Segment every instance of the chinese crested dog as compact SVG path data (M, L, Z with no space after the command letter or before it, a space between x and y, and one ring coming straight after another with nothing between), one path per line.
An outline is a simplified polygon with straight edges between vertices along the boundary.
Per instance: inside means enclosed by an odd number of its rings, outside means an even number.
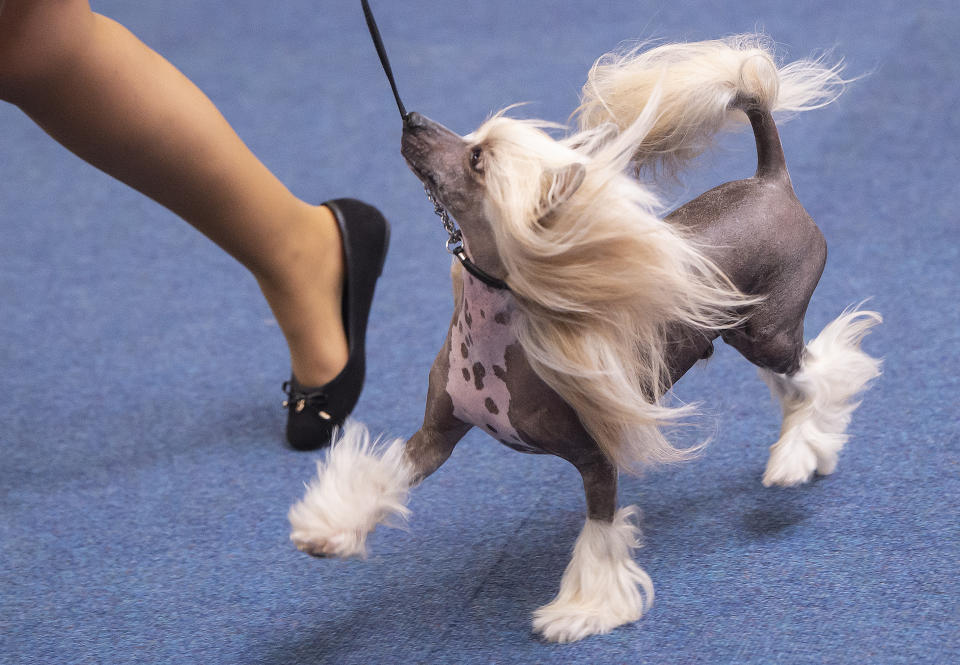
M551 641L572 641L638 620L654 599L651 579L632 557L638 542L634 506L616 509L617 473L689 458L696 450L673 447L660 430L690 415L689 407L673 407L662 398L695 361L708 357L718 336L756 365L783 409L780 437L772 446L762 484L792 486L834 471L857 396L879 372L880 362L860 350L861 339L881 318L876 312L848 309L805 345L802 320L827 258L824 237L794 195L772 113L805 111L831 103L844 87L838 68L811 59L778 66L765 39L750 35L715 41L665 45L604 56L592 67L576 113L579 129L557 140L544 131L552 125L497 115L463 138L415 112L406 116L401 151L413 171L461 226L464 264L453 267L455 311L446 341L430 372L428 401L422 428L407 441L373 442L363 425L350 422L319 466L304 498L290 509L291 538L299 549L318 556L363 556L367 534L378 524L407 516L407 491L440 467L467 431L476 426L516 451L559 455L581 471L588 514L555 598L534 612L533 629ZM755 136L759 164L753 177L720 185L663 217L660 204L644 181L680 172L718 133L739 120L748 120Z

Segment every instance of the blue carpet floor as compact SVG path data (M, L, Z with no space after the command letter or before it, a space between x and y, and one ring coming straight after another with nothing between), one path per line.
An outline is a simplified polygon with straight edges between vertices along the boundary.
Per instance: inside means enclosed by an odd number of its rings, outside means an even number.
M808 332L817 331L847 305L868 297L887 320L866 342L867 351L885 358L885 372L856 413L837 474L795 490L764 489L759 482L780 416L752 367L727 347L680 382L680 397L704 402L703 426L715 439L699 461L623 480L619 499L642 507L646 546L636 556L657 585L657 604L639 623L568 646L544 644L530 632L530 613L554 594L585 512L578 474L561 460L520 455L472 433L443 468L412 496L410 531L378 530L368 561L318 561L297 552L288 541L287 506L299 496L316 458L283 447L280 384L289 374L285 345L251 277L184 222L65 152L12 106L0 106L0 485L0 663L368 663L946 664L960 662L960 540L959 244L960 68L955 50L960 14L955 1L741 1L439 1L373 2L406 104L464 133L507 103L531 101L516 114L565 121L592 59L624 40L637 38L700 39L763 28L794 58L834 46L852 74L868 73L834 105L781 127L795 189L829 241L830 260L808 315ZM349 195L369 200L388 212L394 239L371 319L368 386L355 415L375 429L406 437L420 424L429 366L444 335L451 308L443 232L399 153L399 120L356 2L108 2L93 5L129 27L201 85L261 159L297 194L310 200ZM753 171L752 139L740 134L676 198Z

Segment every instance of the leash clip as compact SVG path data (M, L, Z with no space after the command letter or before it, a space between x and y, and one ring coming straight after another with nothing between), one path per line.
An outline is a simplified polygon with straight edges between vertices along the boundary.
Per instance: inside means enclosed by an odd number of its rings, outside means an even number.
M458 256L463 253L463 242L461 230L455 229L450 235L446 242L446 248L447 252L453 255Z
M456 226L443 206L434 196L429 187L425 185L424 188L428 201L434 206L434 213L440 218L444 228L447 232L449 237L446 242L446 248L449 253L455 255L463 251L463 243L461 230Z

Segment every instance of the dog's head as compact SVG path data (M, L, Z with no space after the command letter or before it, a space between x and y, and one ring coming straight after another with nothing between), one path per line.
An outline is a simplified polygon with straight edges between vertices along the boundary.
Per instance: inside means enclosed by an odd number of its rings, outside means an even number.
M575 151L550 137L536 123L495 116L474 132L462 137L443 126L417 113L410 113L403 129L402 153L411 169L461 226L466 250L474 262L496 277L505 278L507 273L500 248L502 242L533 241L538 227L571 198L584 181L585 169Z

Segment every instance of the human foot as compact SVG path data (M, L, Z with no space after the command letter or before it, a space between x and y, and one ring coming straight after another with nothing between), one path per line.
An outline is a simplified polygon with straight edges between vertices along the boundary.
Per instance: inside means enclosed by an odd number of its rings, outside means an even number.
M324 334L306 337L323 345L324 335L342 334L347 358L342 364L325 364L324 374L314 381L302 377L297 364L297 350L304 348L294 345L300 338L293 338L285 328L293 360L293 376L283 387L289 398L284 405L289 409L287 439L294 448L309 450L328 445L333 428L342 424L355 405L363 385L365 370L365 332L376 281L382 270L389 239L389 226L381 214L373 207L352 199L338 199L327 203L323 209L330 213L342 239L340 258L343 266L339 279L337 309L326 313L328 320L321 323ZM308 351L315 352L315 347L306 346ZM340 326L330 326L331 320Z

